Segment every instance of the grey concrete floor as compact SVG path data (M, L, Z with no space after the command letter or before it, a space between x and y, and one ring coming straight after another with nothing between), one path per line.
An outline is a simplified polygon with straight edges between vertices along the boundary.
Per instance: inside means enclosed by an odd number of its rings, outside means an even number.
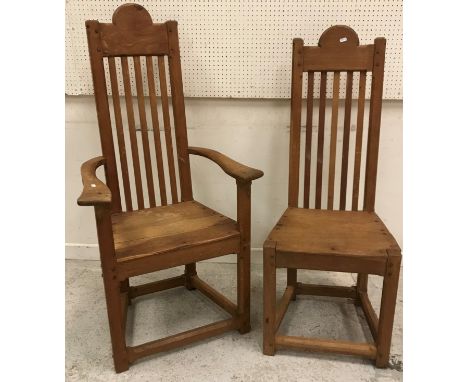
M262 265L252 264L252 310L251 315L252 331L244 336L234 331L182 348L148 357L138 361L125 373L115 374L113 365L100 266L98 261L67 260L66 265L66 381L270 381L402 381L402 279L400 283L392 343L390 369L376 369L371 361L356 357L280 350L274 357L264 356L261 349L262 339L261 317L262 313ZM129 345L135 345L213 322L227 317L226 313L197 291L188 291L183 287L137 298L129 309L127 328L127 338ZM352 302L346 299L305 296L300 296L290 306L280 329L285 334L359 341L372 341L361 309L357 310ZM235 302L236 296L236 264L200 263L197 269L202 278ZM299 271L299 281L335 285L353 285L356 275L352 274L306 271ZM169 270L143 276L130 280L133 285L182 274L182 267ZM369 280L369 296L378 313L381 289L381 278L371 276ZM285 271L278 270L278 299L284 290L286 277Z

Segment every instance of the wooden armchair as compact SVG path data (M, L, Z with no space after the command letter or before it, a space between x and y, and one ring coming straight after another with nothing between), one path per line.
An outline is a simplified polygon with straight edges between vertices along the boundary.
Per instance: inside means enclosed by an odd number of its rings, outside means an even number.
M400 247L374 211L385 52L385 39L377 38L373 45L359 45L358 35L350 28L345 26L335 26L326 30L320 38L318 46L304 46L303 39L294 39L293 45L288 207L264 243L264 354L273 355L277 349L288 348L358 355L374 359L378 367L386 367L388 363L401 259ZM375 343L356 343L280 335L278 330L289 303L299 294L354 298L363 309ZM307 269L358 273L357 286L347 287L305 284L297 281L297 269ZM314 83L320 75L320 87L318 105L318 129L316 150L315 205L310 209L312 145L313 94ZM299 196L302 83L304 71L308 74L304 160L303 203L299 208ZM359 72L359 80L353 174L348 174L348 165L352 100L353 72ZM360 187L361 158L364 124L366 80L366 72L372 72L372 77L364 187ZM333 84L331 110L330 141L328 164L328 182L322 179L325 172L324 148L327 84L327 72L333 72ZM336 173L339 100L341 72L346 72L346 81L341 169L341 174ZM380 315L378 319L372 307L367 294L367 274L384 276ZM283 296L276 307L276 268L287 268L287 286ZM360 199L363 191L363 207L359 209ZM328 186L327 193L321 191L324 184ZM347 198L348 188L352 194ZM352 187L347 186L352 180Z
M87 21L86 25L102 151L103 156L86 161L82 166L83 193L77 201L80 206L94 206L115 369L118 373L127 370L132 362L142 357L158 352L164 351L234 329L244 334L250 330L250 195L251 181L264 175L261 171L240 164L218 152L204 148L188 147L177 25L176 20L159 24L153 23L149 13L139 5L125 4L115 10L111 24ZM125 331L127 306L134 297L180 286L199 290L230 314L231 318L162 339L131 347L126 345ZM193 200L189 158L189 154L204 156L217 164L237 182L237 221L232 220ZM196 271L196 262L236 252L238 256L238 283L237 304L233 303L199 278ZM185 264L185 273L180 276L143 285L130 286L131 277ZM119 68L122 72L130 147L125 134L120 101L118 76ZM164 132L164 142L160 136L155 61L158 69ZM141 132L137 132L131 85L132 62ZM151 136L145 108L144 76L147 82L152 128ZM169 104L172 99L173 119L176 144L173 148ZM111 91L114 117L112 124L107 91L108 83ZM104 166L106 183L96 177L96 168ZM166 57L168 61L171 95L169 99L166 75ZM158 179L159 198L153 175L155 169L155 175ZM156 161L156 170L152 164L151 147ZM144 160L144 175L140 166L140 159ZM136 137L141 134L142 150ZM167 160L163 161L163 141ZM114 147L114 139L118 147L117 156Z

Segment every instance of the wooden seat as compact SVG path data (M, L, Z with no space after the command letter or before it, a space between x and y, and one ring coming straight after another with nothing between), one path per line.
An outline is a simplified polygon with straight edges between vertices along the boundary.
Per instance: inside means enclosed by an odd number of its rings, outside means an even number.
M293 41L289 167L288 207L264 243L264 335L263 352L267 355L274 355L277 349L286 348L357 355L373 359L378 367L386 367L388 364L402 250L375 211L375 200L385 52L385 38L376 38L373 45L360 45L357 33L347 26L333 26L322 33L317 46L304 46L303 40L298 38ZM362 308L374 339L374 343L355 343L343 341L305 338L281 335L278 330L289 305L300 294L353 298ZM307 269L358 273L357 285L352 287L306 284L297 281L297 269ZM379 318L375 313L367 294L368 273L383 276L382 299ZM287 286L280 302L276 302L276 268L287 268ZM301 146L302 81L304 72L307 74L305 130L304 142ZM367 136L364 118L366 107L366 84L368 72L372 74L371 90L368 110ZM299 201L300 173L301 166L303 170L303 199ZM347 77L342 102L340 88L342 75ZM356 113L352 113L354 92L358 94ZM351 139L351 118L355 118L355 137ZM368 148L364 154L362 147L366 135ZM359 78L359 85L353 90L354 77ZM352 141L355 145L354 150L349 149ZM316 135L312 126L318 126ZM364 176L364 186L359 180ZM342 132L338 128L342 120ZM327 151L324 143L330 144ZM316 192L311 198L311 190Z
M385 269L387 258L387 251L399 249L398 244L376 213L364 211L338 211L307 209L290 207L284 213L266 240L276 242L277 266L281 266L284 260L284 265L293 268L309 268L319 270L350 272L362 272L364 267L370 273L382 275Z
M112 221L116 259L118 264L122 266L122 271L128 277L139 274L146 267L151 266L153 271L186 264L188 255L193 262L194 248L197 248L198 255L196 261L200 261L223 254L235 253L239 252L240 232L236 222L195 201L189 201L167 206L163 206L124 213L112 214ZM154 261L147 258L155 255Z
M151 16L144 8L136 4L124 4L117 8L110 24L89 20L86 25L101 145L103 155L86 161L81 168L83 191L78 200L78 205L94 207L115 370L119 372L127 370L132 362L149 355L182 346L234 329L243 334L250 331L250 233L251 209L250 194L252 181L263 176L262 172L239 163L214 150L188 146L177 21L153 23ZM174 287L185 287L190 290L197 289L230 314L230 318L164 338L128 347L125 334L127 308L133 298ZM237 217L235 221L224 216L195 201L193 197L189 155L203 156L219 165L224 172L235 179L237 188ZM198 277L195 262L228 254L237 254L237 303L232 302ZM141 285L131 285L131 277L181 265L185 266L183 275ZM104 166L106 181L97 178L96 171L99 166ZM136 115L138 115L140 129L137 129Z
M236 222L195 201L189 201L167 206L163 206L126 213L120 213L112 215L112 223L117 261L122 262L138 258L179 250L187 247L200 246L229 239L234 242L239 238L240 233ZM236 252L239 248L234 244L231 251Z

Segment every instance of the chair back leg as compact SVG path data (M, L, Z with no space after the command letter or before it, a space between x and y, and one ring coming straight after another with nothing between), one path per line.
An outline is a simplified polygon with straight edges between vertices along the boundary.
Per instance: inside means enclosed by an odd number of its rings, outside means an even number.
M356 287L358 292L362 292L367 293L368 279L368 274L360 273L359 272L357 279Z
M185 266L185 274L184 272L185 278L185 286L188 290L192 290L196 289L193 285L191 281L191 277L197 275L196 267L196 263L191 263L186 265Z
M297 285L297 269L291 268L287 268L287 284L288 286L292 286L294 288L294 292L296 289ZM293 293L291 300L296 300L296 292Z

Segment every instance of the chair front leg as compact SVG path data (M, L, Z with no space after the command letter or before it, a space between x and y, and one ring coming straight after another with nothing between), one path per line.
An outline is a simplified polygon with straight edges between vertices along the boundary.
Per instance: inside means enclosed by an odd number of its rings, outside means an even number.
M242 334L248 333L251 329L250 322L250 275L251 253L250 249L251 233L251 182L241 182L237 181L237 220L239 225L240 235L240 250L237 256L237 296L238 314L241 321L239 331Z
M387 367L389 362L390 349L393 327L394 318L397 295L401 260L401 254L399 250L397 251L391 250L393 251L388 251L387 268L384 276L382 294L378 331L377 348L376 366L383 368Z
M109 272L103 269L103 277L107 309L112 348L115 370L118 373L125 371L129 369L129 363L126 348L124 321L122 314L122 309L120 297L120 283L115 277L114 271Z
M268 355L274 355L276 350L275 342L276 328L276 243L274 242L268 241L264 243L263 252L263 311L263 354Z
M112 228L109 207L105 206L96 206L95 211L99 246L107 309L112 348L115 369L118 374L129 369L129 361L126 346L124 320L121 302L121 283L117 277Z

